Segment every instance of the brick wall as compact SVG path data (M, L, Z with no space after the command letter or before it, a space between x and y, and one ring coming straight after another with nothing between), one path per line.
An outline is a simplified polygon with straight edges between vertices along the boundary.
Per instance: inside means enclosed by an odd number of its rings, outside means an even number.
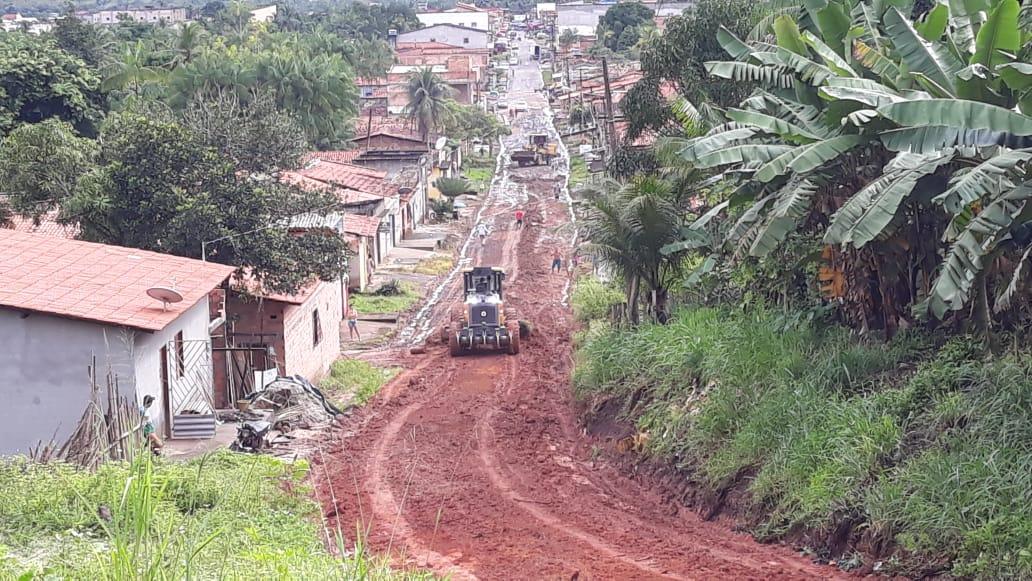
M330 366L340 355L340 326L343 319L342 306L343 299L340 281L320 282L319 288L301 305L287 305L284 314L284 350L285 374L290 375L299 374L314 382L322 378L327 372ZM321 329L321 338L318 344L313 344L314 325L313 314L318 309Z

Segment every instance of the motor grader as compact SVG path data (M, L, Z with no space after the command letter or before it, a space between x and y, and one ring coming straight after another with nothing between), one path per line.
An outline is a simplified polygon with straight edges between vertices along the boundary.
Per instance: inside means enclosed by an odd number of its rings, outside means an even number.
M514 310L506 307L503 298L502 284L505 276L503 269L496 267L474 267L463 270L463 287L462 304L452 307L449 322L441 330L441 340L448 343L451 356L458 356L482 348L504 350L514 355L520 351L520 325Z
M557 143L550 140L547 134L533 134L528 137L527 145L522 149L515 151L511 154L511 159L520 167L543 165L548 165L558 154L557 147Z

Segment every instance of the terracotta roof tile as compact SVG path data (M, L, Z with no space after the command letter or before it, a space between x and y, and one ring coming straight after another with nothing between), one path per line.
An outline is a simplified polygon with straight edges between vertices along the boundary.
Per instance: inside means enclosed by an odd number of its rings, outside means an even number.
M319 159L311 161L299 172L302 176L329 184L371 194L387 197L397 193L385 181L386 173L366 167L349 164L335 163Z
M347 150L327 151L315 151L305 154L302 158L302 166L315 159L320 159L337 163L352 163L362 154L362 150L358 149L351 149Z
M235 267L149 251L0 229L0 306L152 331L159 331L204 298L233 272ZM173 285L173 279L177 291L183 295L183 301L163 309L161 303L145 294L149 287Z
M80 231L78 225L65 225L57 222L57 212L52 212L42 217L38 225L34 223L33 219L19 216L12 216L9 228L21 232L42 234L55 237L67 239L73 239L77 237Z
M307 177L297 172L282 172L279 177L283 182L295 185L306 191L327 191L335 194L342 204L358 204L381 200L384 196L345 187L340 187L315 179Z
M379 217L353 214L345 214L343 227L346 233L370 237L376 237L381 220Z

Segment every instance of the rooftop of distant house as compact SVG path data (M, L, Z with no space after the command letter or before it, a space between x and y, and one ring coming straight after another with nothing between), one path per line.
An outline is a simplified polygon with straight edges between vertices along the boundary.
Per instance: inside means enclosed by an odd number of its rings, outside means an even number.
M0 306L8 308L149 331L159 331L207 296L209 292L221 285L235 269L231 266L131 248L74 240L0 228ZM165 305L146 294L153 287L172 288L182 296L182 302Z
M77 237L81 229L75 224L64 224L57 222L57 211L52 211L36 219L16 215L11 217L9 224L0 227L8 228L20 232L41 234L68 239L73 239Z

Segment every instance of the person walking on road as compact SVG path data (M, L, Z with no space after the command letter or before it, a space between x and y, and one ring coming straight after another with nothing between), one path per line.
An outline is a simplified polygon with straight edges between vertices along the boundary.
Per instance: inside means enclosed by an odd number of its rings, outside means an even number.
M562 272L562 255L559 249L555 247L552 257L551 272Z
M474 232L479 238L482 246L486 244L486 238L489 232L487 225L482 222L475 227Z
M349 334L349 339L353 340L357 337L361 341L361 337L357 326L358 320L358 315L356 310L349 303L346 313L346 317Z
M515 225L517 229L522 228L524 224L525 212L523 209L517 209L515 212Z

